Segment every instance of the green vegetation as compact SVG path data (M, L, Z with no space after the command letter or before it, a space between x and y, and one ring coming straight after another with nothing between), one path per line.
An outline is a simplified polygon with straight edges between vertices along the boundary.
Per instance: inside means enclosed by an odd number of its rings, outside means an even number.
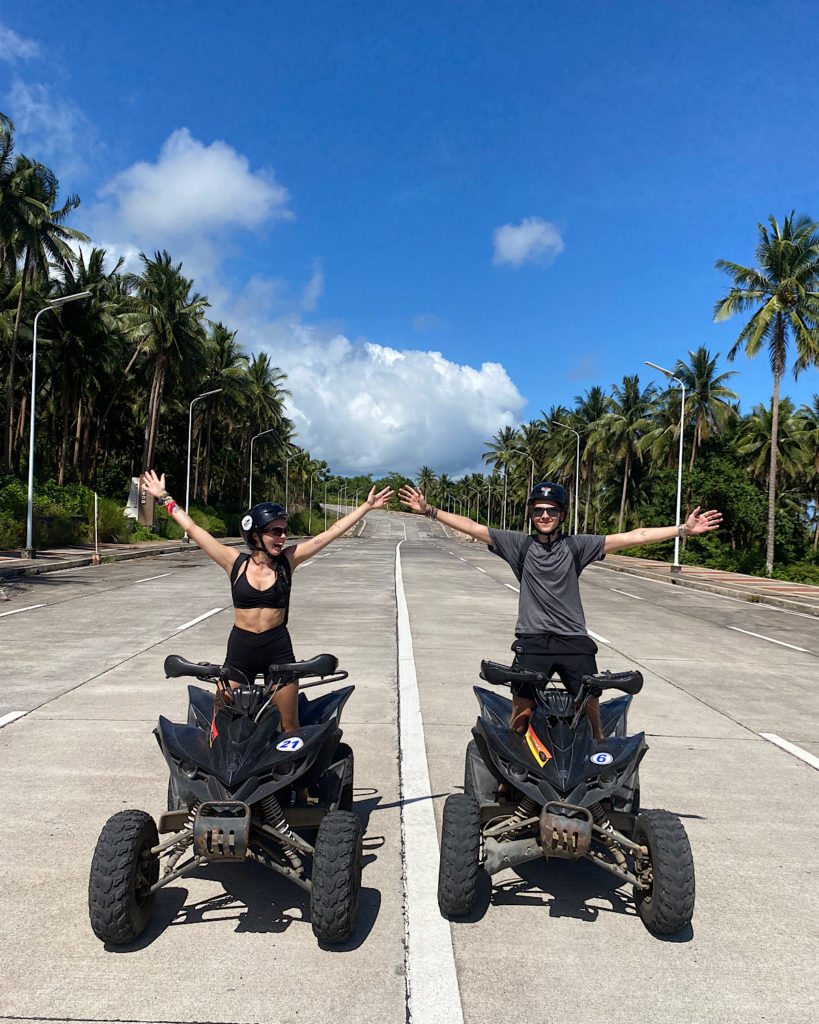
M216 536L234 535L251 491L255 500L288 501L294 535L323 530L322 500L338 506L363 501L371 486L397 488L411 480L394 471L379 479L337 476L297 445L294 427L285 414L286 376L263 353L247 356L228 325L207 320L208 302L167 251L141 255L140 273L127 274L98 247L73 248L87 237L66 223L81 204L77 196L62 197L55 174L36 160L14 153L13 124L0 113L0 368L6 380L0 509L0 548L20 548L24 542L34 315L48 308L38 325L35 454L35 546L88 541L93 538L93 493L99 493L99 535L103 542L176 537L182 531L160 510L152 528L137 526L122 513L131 480L151 465L165 472L169 489L180 503L185 500L188 423L192 408L190 499L193 518ZM685 386L685 409L675 381L643 382L633 373L607 388L597 385L574 399L574 407L554 406L529 423L505 427L484 443L487 471L455 479L424 464L415 481L435 504L508 528L523 528L531 478L562 481L578 507L580 531L604 532L671 523L675 506L680 419L684 413L683 510L699 505L725 512L725 529L684 545L682 561L819 582L819 394L799 410L780 391L791 341L794 373L819 364L819 228L810 218L793 215L760 228L753 268L721 260L716 266L731 278L731 288L715 306L715 317L749 316L727 358L742 349L752 358L766 345L773 374L773 402L743 415L728 372L717 373L717 355L700 346L672 369ZM49 308L51 301L87 291L92 297ZM576 432L580 439L579 493L575 494ZM671 545L646 549L650 557L671 557Z

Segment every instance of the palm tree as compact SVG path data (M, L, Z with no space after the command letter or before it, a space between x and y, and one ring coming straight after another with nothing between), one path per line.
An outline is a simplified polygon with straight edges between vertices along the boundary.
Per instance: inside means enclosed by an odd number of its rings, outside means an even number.
M649 418L653 405L654 389L652 384L641 390L638 375L623 376L622 385L614 385L612 396L608 398L608 410L599 421L593 435L595 442L605 446L617 460L623 461L623 476L617 532L622 532L629 483L635 457L639 457L639 439L651 425Z
M712 359L707 349L702 346L695 351L689 350L690 363L678 360L674 373L685 384L686 393L685 421L693 421L694 433L689 468L689 473L693 470L696 453L703 440L707 440L712 432L719 434L728 420L735 415L731 401L737 400L738 396L724 384L730 376L736 375L736 371L728 371L715 376L716 364L719 353Z
M204 502L208 504L210 485L212 428L215 418L233 428L248 396L249 385L247 356L235 340L236 332L228 329L224 324L218 322L210 324L211 332L206 342L206 373L202 383L202 391L221 389L220 393L205 403L205 462L202 477L202 495ZM199 460L197 460L194 490L195 496L199 483Z
M812 496L814 511L815 522L813 546L815 552L819 547L819 394L814 394L810 405L806 404L799 409L797 414L799 418L806 449L806 457L805 461L809 478L809 492Z
M714 306L714 319L719 322L739 313L753 312L727 356L732 361L741 346L750 359L758 353L764 341L768 349L773 377L770 456L771 463L768 474L768 527L766 565L768 575L773 571L780 390L780 381L787 365L789 340L794 340L797 357L793 367L795 376L809 365L816 365L819 358L819 226L807 216L796 217L795 210L780 226L773 216L768 217L770 229L758 223L759 238L755 252L757 266L751 268L723 260L718 260L715 266L733 278L733 288Z
M74 260L74 253L68 244L69 240L88 240L86 234L64 226L64 221L79 204L80 199L72 194L58 210L59 181L51 170L24 156L17 156L10 178L6 169L2 171L3 187L0 205L14 208L8 221L3 216L3 252L4 262L11 258L23 260L16 313L11 339L7 385L6 435L5 446L7 473L12 471L14 459L13 440L15 373L16 356L22 312L27 290L37 276L48 282L50 264L64 270ZM3 143L0 155L6 154L4 164L8 165L10 140Z
M779 456L775 463L778 479L777 486L791 486L806 475L806 447L805 443L806 425L804 419L795 412L792 401L786 397L781 399L779 407L779 433L778 438ZM757 405L743 424L737 447L737 453L749 463L755 480L764 485L768 482L768 475L771 470L770 450L772 441L773 401L770 406Z
M597 421L606 413L606 398L602 388L596 385L586 391L585 396L575 396L576 407L573 414L573 422L581 435L581 473L586 481L586 494L584 508L583 533L588 529L592 484L597 452L591 441L591 436Z
M429 467L424 465L417 472L418 489L425 495L430 494L435 483L435 472Z
M66 472L69 420L75 424L72 466L81 483L87 478L91 449L95 439L96 403L103 394L118 390L122 369L121 312L122 294L120 272L124 260L120 259L109 273L104 269L106 250L93 248L87 257L81 252L74 263L64 268L61 281L55 282L52 294L57 297L90 290L92 297L88 302L67 304L57 309L50 322L54 340L46 350L55 401L58 407L55 411L62 421L60 448L57 483L64 483Z
M245 476L248 468L250 438L267 429L278 428L277 433L268 438L264 450L264 458L267 463L275 463L283 469L286 456L295 454L298 450L292 442L293 426L284 411L284 403L291 393L282 386L287 377L277 366L273 365L265 351L253 356L247 374L247 385L245 413L248 420L248 428L245 449L248 455L245 459Z
M503 499L501 519L501 529L506 529L507 479L509 462L515 458L512 449L519 448L521 439L516 430L508 426L502 428L485 446L487 450L482 457L485 462L492 465L496 471L499 466L503 466Z
M205 308L209 305L205 297L197 293L190 294L194 283L181 274L182 263L174 266L168 251L156 252L152 260L141 252L140 257L144 265L142 275L129 277L136 291L137 310L128 315L129 330L141 349L148 356L153 368L153 377L148 401L143 450L143 469L151 467L165 383L169 375L183 381L199 381L203 367L206 336L203 321Z

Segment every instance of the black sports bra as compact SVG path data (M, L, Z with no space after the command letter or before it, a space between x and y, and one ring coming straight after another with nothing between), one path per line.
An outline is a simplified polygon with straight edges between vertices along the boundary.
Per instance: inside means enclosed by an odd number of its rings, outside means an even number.
M271 587L265 590L260 590L251 585L247 578L247 568L240 574L241 567L249 561L250 555L243 552L235 561L231 569L230 577L234 607L238 609L267 608L283 608L285 612L284 624L288 619L290 594L291 586L291 569L289 561L284 554L280 554L275 561L276 580Z

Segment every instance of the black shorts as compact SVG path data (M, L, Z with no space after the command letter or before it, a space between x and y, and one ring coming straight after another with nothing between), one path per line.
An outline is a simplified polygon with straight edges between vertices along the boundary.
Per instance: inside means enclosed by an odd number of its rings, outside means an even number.
M225 659L225 664L243 673L251 683L259 674L265 674L270 664L289 664L295 661L290 635L285 624L259 633L248 631L234 625L229 637Z
M511 648L515 653L514 667L528 669L550 675L556 673L566 689L574 698L578 695L583 675L597 673L595 657L598 648L589 636L565 636L546 634L535 636L517 637ZM518 696L533 700L535 696L535 688L530 684L512 684L512 693Z

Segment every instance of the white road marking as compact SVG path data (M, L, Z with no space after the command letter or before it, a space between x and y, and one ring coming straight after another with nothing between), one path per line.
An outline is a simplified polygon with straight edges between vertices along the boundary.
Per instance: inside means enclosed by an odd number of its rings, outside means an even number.
M477 571L481 572L485 574L488 574L487 571L480 567L476 566L473 567L477 569Z
M28 606L0 613L0 617L14 614L38 608L44 607L46 603L42 603L32 606Z
M395 572L398 640L399 735L400 739L399 767L405 919L405 958L408 1024L436 1024L442 1020L450 1024L462 1024L463 1018L454 960L449 923L441 916L436 899L439 850L431 793L421 712L408 611L403 585L400 552L401 540L396 548Z
M1 728L27 714L25 711L17 711L8 713L0 718L0 728Z
M774 734L760 733L761 737L774 744L805 762L815 769L819 770L819 758L812 754Z
M170 573L165 573L159 575L141 579L133 582L136 584L142 583L158 579L167 577L171 575Z
M805 653L811 653L803 648L759 634L732 626L725 627L726 628L746 634L779 645L798 651Z
M303 563L301 563L300 568L303 568L309 566L315 560L313 559L309 559L309 560Z
M592 638L598 642L610 645L612 642L595 633L591 630L587 630L589 634Z
M520 593L519 588L507 583L503 583L505 584L503 585L516 593Z
M644 600L644 598L632 594L628 592L623 591L616 588L608 588L612 591L637 600Z
M184 630L217 613L223 610L223 608L215 608L205 613L176 628L176 632Z

